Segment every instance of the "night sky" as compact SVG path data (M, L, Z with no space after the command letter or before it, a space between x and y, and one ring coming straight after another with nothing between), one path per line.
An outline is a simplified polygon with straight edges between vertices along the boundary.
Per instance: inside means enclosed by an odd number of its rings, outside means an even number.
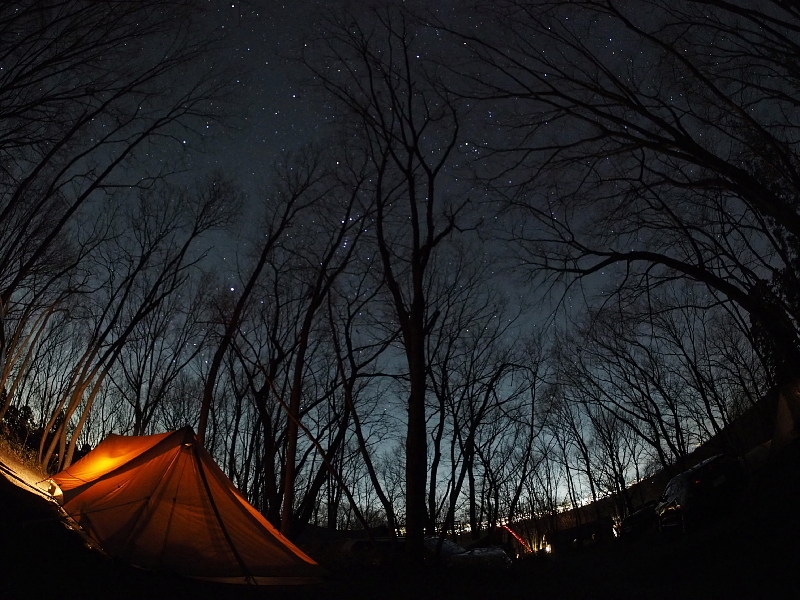
M335 1L301 0L282 2L276 0L222 1L211 0L219 6L209 12L207 18L215 20L214 25L222 24L231 37L226 43L231 47L222 60L234 73L241 74L240 87L234 94L237 105L230 123L222 123L203 156L193 155L193 164L198 167L218 168L230 175L236 174L241 184L252 178L257 184L271 163L279 159L282 153L296 149L319 138L334 114L330 104L304 89L299 77L298 67L287 58L295 57L302 43L304 32L312 30L323 12L342 7L358 10L366 4L358 1ZM450 0L425 1L424 6L439 15L458 15L457 2Z
M291 76L294 68L281 56L297 46L300 29L308 24L310 15L317 11L319 4L316 0L298 0L291 3L270 1L236 2L218 2L219 8L210 10L207 16L230 37L225 43L229 46L221 62L235 74L240 87L233 94L235 104L230 122L218 125L204 155L193 157L195 166L218 168L240 180L256 177L285 151L294 149L312 139L322 116L304 100Z

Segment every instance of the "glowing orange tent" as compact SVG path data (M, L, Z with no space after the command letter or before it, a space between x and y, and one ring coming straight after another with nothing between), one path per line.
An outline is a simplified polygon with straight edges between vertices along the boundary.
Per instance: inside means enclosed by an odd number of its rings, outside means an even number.
M112 434L82 459L53 477L63 495L60 500L68 514L110 555L143 568L175 572L190 577L226 582L285 585L315 582L320 573L320 567L274 528L259 512L246 501L204 448L197 444L194 432L187 427L177 431L152 436L121 436Z

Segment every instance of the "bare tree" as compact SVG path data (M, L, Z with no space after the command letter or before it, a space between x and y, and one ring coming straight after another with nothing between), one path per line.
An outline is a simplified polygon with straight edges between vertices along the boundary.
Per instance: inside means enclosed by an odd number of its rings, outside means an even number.
M237 412L232 423L235 432L249 428L260 429L262 448L252 450L260 469L246 485L262 488L258 495L266 514L291 536L311 518L321 490L330 481L341 487L352 409L344 397L324 309L339 279L350 276L349 267L365 229L364 222L370 212L362 206L363 160L330 160L317 149L308 148L280 166L274 182L273 198L265 202L266 223L255 229L253 262L243 266L242 286L235 285L219 296L220 335L210 366L206 385L203 418L207 419L215 405L219 411L228 411L231 401L211 402L216 384L231 390ZM358 516L359 509L351 504L350 509ZM349 499L349 489L340 490Z
M79 435L89 416L90 411L110 372L122 355L123 350L148 316L162 308L166 299L179 291L195 271L197 264L204 257L204 249L200 245L205 233L227 223L236 205L236 194L232 186L220 180L211 179L192 189L184 190L182 195L172 188L143 192L114 219L117 234L101 245L91 257L93 274L88 283L83 318L86 326L84 351L72 371L69 393L62 397L45 429L53 428L57 419L63 418L57 434L46 448L43 440L40 450L41 464L47 464L59 444L59 465L69 464ZM68 445L67 438L71 424L75 427ZM77 422L71 423L72 415L78 415Z
M286 464L284 479L284 501L281 524L281 532L288 535L292 527L296 458L301 412L301 402L304 392L307 367L306 358L314 325L334 285L346 270L365 230L364 223L370 216L367 208L360 203L361 189L365 176L361 167L347 180L348 186L330 191L324 202L319 202L315 208L314 243L310 244L308 239L293 251L312 275L303 284L304 307L295 347L291 389L288 406L288 418ZM309 508L326 478L331 461L343 446L351 415L352 403L345 402L336 435L329 445L326 456L307 495L305 522L308 518ZM348 169L348 176L354 172Z
M27 0L1 3L0 14L0 174L0 362L6 375L9 356L14 357L15 332L7 332L6 317L23 312L19 307L76 266L87 249L74 243L81 238L78 222L92 218L96 205L114 191L129 186L147 186L169 170L151 153L158 143L160 152L180 148L190 139L188 129L217 119L225 82L210 69L201 66L199 58L210 58L213 46L195 17L203 6L193 0L116 2Z
M377 247L382 281L388 295L387 301L401 334L400 338L409 380L405 449L406 465L406 546L411 560L421 560L427 515L426 505L427 455L426 400L427 384L426 341L437 317L436 300L428 296L426 281L435 263L435 251L461 226L459 220L468 200L449 202L441 187L447 179L447 171L455 162L454 150L459 141L459 118L455 100L445 92L425 57L418 33L403 8L386 7L360 14L344 13L331 18L325 26L323 36L311 42L304 61L315 78L346 112L346 126L358 131L358 145L370 162L374 215L370 229Z
M325 179L327 174L317 152L307 149L296 157L287 157L283 164L276 165L276 175L273 181L274 187L264 199L265 211L258 232L261 243L256 246L254 263L247 275L233 305L222 307L229 312L222 315L222 331L211 360L203 393L203 398L197 433L199 441L204 442L210 413L214 403L214 392L226 353L240 333L240 327L263 272L269 265L273 254L282 242L282 237L293 224L299 214L315 205L328 191Z
M116 363L109 376L110 384L132 411L130 432L134 435L144 435L150 430L154 419L167 399L176 392L175 387L181 375L187 367L205 348L206 329L202 326L207 300L208 278L200 276L187 281L184 289L167 297L159 309L151 312L141 321L131 335L124 354Z
M638 319L619 310L606 310L586 320L592 324L572 335L559 346L559 380L566 389L562 392L577 402L597 405L610 412L646 442L662 467L667 468L675 461L683 461L689 452L694 432L690 426L682 399L685 388L682 379L676 376L670 354L651 342L647 328Z
M454 527L457 507L465 500L470 516L469 521L476 536L480 528L477 507L476 474L480 468L479 453L483 444L500 446L505 435L497 436L493 430L495 424L507 434L515 430L509 417L523 393L522 354L512 341L520 334L519 316L493 284L489 256L476 265L475 257L482 254L475 246L466 246L448 254L449 270L433 278L432 296L437 298L440 315L430 335L428 352L431 392L437 403L429 409L432 426L428 501L432 532L441 523L440 535Z
M497 161L485 164L494 186L518 212L511 233L525 262L542 274L584 276L603 273L629 285L625 289L654 293L677 278L699 282L750 315L757 338L781 381L795 379L800 363L797 260L800 219L798 210L797 91L800 13L794 4L771 0L753 5L725 0L627 3L592 0L574 2L510 0L487 6L485 34L455 33L459 42L472 50L474 70L463 68L465 93L484 99L504 137L487 132L484 147Z
M356 446L371 490L378 499L391 535L396 537L397 521L394 504L383 488L375 461L375 451L387 437L387 423L379 423L386 410L386 403L380 402L381 392L376 382L388 375L380 370L380 360L395 341L398 334L395 330L380 323L374 309L381 291L380 286L376 286L371 272L374 256L362 248L363 256L353 264L353 269L339 283L328 297L327 315L331 334L330 340L335 354L336 367L344 403L350 415Z

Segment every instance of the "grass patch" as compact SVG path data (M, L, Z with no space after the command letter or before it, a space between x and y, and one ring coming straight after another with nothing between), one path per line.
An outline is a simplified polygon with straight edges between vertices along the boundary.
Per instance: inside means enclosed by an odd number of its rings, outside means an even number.
M40 466L37 459L37 452L17 443L12 440L7 438L1 426L0 428L0 458L13 460L19 465L36 474L41 476L40 480L49 476Z

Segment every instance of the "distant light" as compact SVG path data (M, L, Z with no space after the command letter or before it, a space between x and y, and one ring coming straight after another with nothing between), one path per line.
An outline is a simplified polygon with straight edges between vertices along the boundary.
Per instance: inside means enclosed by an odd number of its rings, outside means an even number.
M235 291L235 289L236 288L232 287L231 286L230 291L234 292L232 291Z

